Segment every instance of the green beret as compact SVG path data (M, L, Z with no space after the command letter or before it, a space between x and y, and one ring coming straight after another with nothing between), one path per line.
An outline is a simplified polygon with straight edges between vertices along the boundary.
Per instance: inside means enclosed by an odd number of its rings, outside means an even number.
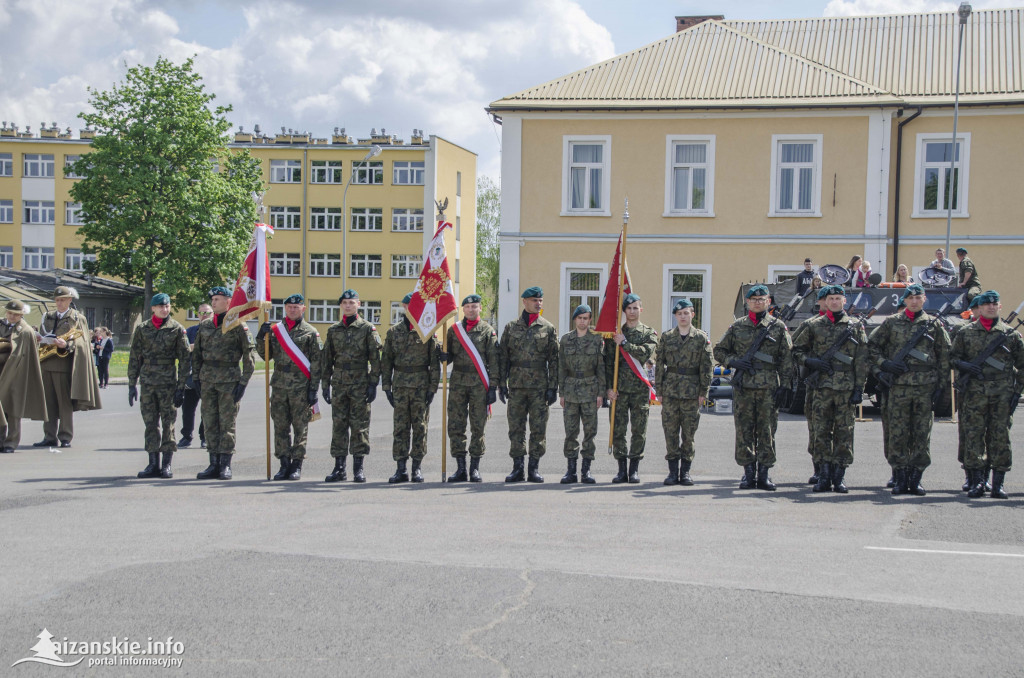
M745 298L749 298L753 296L770 296L770 293L767 287L764 285L759 284L752 287L746 292Z
M578 316L584 314L592 314L592 308L587 304L581 304L575 308L570 319L574 320Z
M640 301L640 297L634 293L629 293L623 297L622 302L622 310L624 310L631 304L635 302Z
M674 305L672 310L673 314L685 308L692 308L693 306L692 302L687 299L679 299Z
M227 297L231 297L231 293L226 287L222 286L217 286L209 290L208 296L212 298L214 296L218 295Z
M915 283L908 286L903 294L900 299L900 302L903 303L907 297L920 295L924 295L925 293L923 286Z
M157 306L161 305L170 304L170 297L165 293L156 293L151 298L150 306Z
M299 294L294 294L284 299L283 304L304 304L304 299L303 295Z
M339 305L343 300L352 299L359 299L359 295L355 290L350 288L345 290L339 298Z
M976 296L971 302L969 307L973 308L980 305L990 303L999 303L1000 299L999 293L994 290L988 290Z
M408 293L402 298L401 303L404 304L409 304L413 298L413 294L412 293Z
M464 305L472 303L482 303L482 298L477 294L470 294L464 298L461 305L465 306Z
M541 287L537 286L533 286L528 288L523 291L521 296L523 299L530 298L543 298L543 291Z
M956 249L956 253L959 254L965 254L965 256L968 252L967 248L960 247Z
M845 296L845 291L843 287L838 285L830 285L821 288L817 294L817 299L822 299L830 295L841 295Z

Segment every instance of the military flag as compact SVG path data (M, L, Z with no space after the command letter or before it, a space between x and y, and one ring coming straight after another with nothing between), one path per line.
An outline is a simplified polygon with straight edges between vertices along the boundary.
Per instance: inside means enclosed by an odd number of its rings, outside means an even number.
M269 311L271 304L271 288L269 258L266 242L268 236L273 236L273 228L267 224L257 223L243 265L236 282L228 310L225 316L222 331L226 333L235 326L257 315L262 311Z
M601 333L607 338L620 331L621 298L632 291L629 274L623 255L623 249L625 234L625 227L620 235L612 261L604 296L595 330Z
M444 231L453 225L441 219L438 223L437 229L426 251L422 270L405 313L416 329L422 341L427 342L434 334L438 327L457 314L458 305L456 299L446 252L444 237Z

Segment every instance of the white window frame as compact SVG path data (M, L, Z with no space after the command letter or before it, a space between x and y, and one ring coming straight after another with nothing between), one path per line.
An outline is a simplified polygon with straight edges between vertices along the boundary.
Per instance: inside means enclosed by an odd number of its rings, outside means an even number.
M0 200L0 223L14 223L14 211L13 200Z
M13 246L0 246L0 267L13 268L14 264L13 259Z
M13 177L13 153L0 153L0 177Z
M269 211L270 225L276 230L297 230L301 229L301 207L295 206L270 206Z
M912 218L943 218L947 216L948 209L942 206L942 198L937 201L938 210L924 210L925 171L931 167L949 168L949 163L926 165L925 160L926 143L951 143L952 135L948 133L918 133L916 140L916 155L914 179L914 196ZM959 169L957 206L952 212L952 218L969 218L968 204L969 188L971 132L957 132L957 142L960 146L960 159L955 165ZM945 182L940 181L940 189ZM945 176L944 170L940 176Z
M400 279L415 279L419 277L423 263L423 255L397 254L391 254L391 278Z
M277 159L270 159L270 183L301 183L302 162L299 160Z
M332 324L338 322L340 315L340 308L338 304L331 300L321 299L312 299L308 301L307 310L310 323L323 324Z
M82 206L80 202L65 202L65 224L70 225L82 225L81 214Z
M382 309L382 305L380 301L362 301L358 313L368 322L376 326L380 325L380 321Z
M45 247L27 246L22 248L23 252L23 270L48 270L54 267L54 247Z
M770 196L769 217L820 217L822 172L823 144L823 134L787 134L785 135L772 135L770 167ZM814 158L811 166L814 172L812 183L811 209L807 210L792 209L788 210L781 210L778 206L778 193L780 182L780 175L783 168L779 162L781 145L785 143L814 143ZM799 180L795 176L794 186L799 187ZM795 195L794 204L799 204Z
M666 140L665 198L664 217L714 217L715 144L716 140L716 135L667 135ZM675 209L674 190L675 146L679 144L704 144L706 148L706 158L703 164L705 171L705 192L704 209Z
M271 322L281 322L285 317L283 299L271 299L271 306L268 320Z
M50 225L55 224L55 201L25 200L23 203L24 213L23 224L39 224Z
M310 259L308 272L310 277L341 277L341 254L319 253L309 255Z
M354 232L383 232L383 208L352 208L351 213L350 230Z
M321 184L339 184L343 183L343 161L339 160L310 160L310 183Z
M84 271L83 262L88 261L95 262L98 256L94 254L83 254L80 248L64 248L65 257L64 268L69 270L80 271Z
M424 210L421 208L393 208L392 213L392 232L409 232L422 233L424 229Z
M54 178L55 166L55 159L53 154L42 154L38 153L32 154L27 153L23 155L23 169L25 178Z
M779 283L778 276L781 275L791 275L795 278L800 273L804 272L804 267L801 263L800 265L769 265L767 280L773 283Z
M80 160L81 156L79 155L65 155L64 168L65 166L65 178L74 179L78 179L83 178L82 175L75 174L69 169L72 164Z
M676 294L672 290L672 274L698 274L703 276L703 292L686 296L691 299L696 298L702 299L702 310L703 314L699 328L707 333L711 332L712 288L712 265L672 263L663 265L663 286L662 297L664 310L663 315L663 329L666 331L676 326L675 318L672 313L672 296Z
M268 255L270 267L270 273L273 276L288 277L296 277L301 275L301 253L292 253L272 252Z
M349 277L356 278L382 278L382 255L376 254L350 254L350 266Z
M611 216L610 206L611 202L610 190L611 168L611 135L563 135L562 202L561 216ZM601 168L602 169L601 194L604 203L602 207L597 209L581 208L575 209L571 208L571 190L572 148L574 144L594 145L598 144L603 145Z
M310 230L331 231L340 231L342 222L341 207L310 207Z
M351 183L359 185L383 185L383 161L358 162L352 171Z
M559 299L559 327L563 328L562 333L575 329L571 321L571 314L574 308L569 308L569 299L571 295L570 282L572 273L599 273L599 287L597 294L599 300L603 298L604 290L607 284L609 264L594 262L562 262L560 266L560 273L559 280L561 281ZM600 312L600 305L592 309L594 317L592 324L596 324L597 318Z
M394 161L393 166L393 185L424 185L425 169L425 161Z
M390 325L394 325L402 321L406 317L401 302L391 302L390 307Z

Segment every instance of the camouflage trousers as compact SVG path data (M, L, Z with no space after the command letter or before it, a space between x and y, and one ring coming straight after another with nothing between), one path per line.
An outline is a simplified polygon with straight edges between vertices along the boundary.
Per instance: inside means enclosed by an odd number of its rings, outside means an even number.
M530 430L529 445L529 457L535 459L542 458L546 450L546 432L549 410L545 397L545 389L511 389L508 396L507 411L510 445L510 457L515 458L527 455L526 438L527 422Z
M291 390L274 386L271 393L270 410L274 426L274 444L275 456L279 459L289 458L300 461L305 458L308 428L311 412L306 387Z
M648 392L634 393L625 393L619 392L615 407L615 418L613 436L613 455L616 460L625 458L634 459L642 459L644 455L647 428L650 406L650 396ZM626 436L626 425L630 426L631 434L629 447L627 453Z
M846 468L852 464L854 456L853 450L855 417L855 406L850 404L850 392L831 389L815 389L810 392L808 416L811 433L812 457L817 460Z
M572 402L566 401L563 410L563 421L565 433L564 456L568 459L577 459L581 452L584 459L594 460L596 447L595 442L598 424L598 411L596 398L582 402ZM581 445L578 439L581 421L583 428L583 440Z
M813 434L814 432L811 405L813 391L810 389L805 390L804 411L808 429L808 454L812 457L812 461L815 465L821 462L820 454L816 454L813 442Z
M895 385L890 389L886 402L887 415L889 423L887 435L888 443L888 460L891 467L896 468L911 467L921 471L930 466L930 438L933 421L932 406L932 389L930 385L922 386L907 386Z
M359 457L366 456L369 452L369 434L371 407L366 401L365 389L358 389L353 393L348 393L337 387L332 395L332 421L333 427L330 453L332 457L341 457L350 454Z
M426 453L426 437L427 409L424 390L413 388L393 388L392 393L395 403L393 415L393 459L397 461L409 458L411 445L411 455L413 459L422 459Z
M233 397L233 392L238 382L227 382L217 383L204 381L202 385L201 400L201 412L204 423L207 443L207 450L211 453L232 455L235 450L235 429L238 406Z
M694 439L700 421L700 407L698 398L687 399L668 397L662 397L662 422L666 443L666 460L680 459L684 461L692 462L695 456Z
M774 389L749 389L745 388L733 391L733 408L735 435L735 460L741 467L756 462L770 468L776 463L775 434L777 428L778 414L774 402Z
M471 457L482 457L485 452L484 430L488 416L486 401L486 389L480 384L472 386L453 386L449 389L448 402L448 418L447 427L452 457L458 457L467 454L467 442L466 429L468 420L471 436L468 451Z
M145 427L145 449L147 453L162 452L160 453L173 452L177 449L174 439L174 430L177 412L173 404L175 385L151 386L141 385L139 404Z
M987 396L979 392L968 392L963 402L960 419L963 427L964 455L963 461L965 469L978 470L990 467L995 471L1006 472L1011 470L1012 454L1009 434L1011 422L1009 395Z
M888 463L889 455L889 422L888 407L889 397L887 391L879 391L879 406L882 429L883 449L884 458Z

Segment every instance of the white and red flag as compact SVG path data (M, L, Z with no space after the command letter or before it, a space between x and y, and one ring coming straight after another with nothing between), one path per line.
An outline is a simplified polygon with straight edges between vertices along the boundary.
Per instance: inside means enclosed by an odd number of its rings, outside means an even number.
M615 250L601 307L595 330L608 337L621 331L617 324L620 317L619 305L621 299L631 292L631 286L628 268L620 259L622 247L623 234L621 234ZM620 297L619 291L620 273L620 262L624 269L624 276L622 276L622 292Z
M266 224L256 223L250 246L234 288L233 294L223 324L223 332L227 332L235 326L255 316L262 310L268 310L271 306L271 288L269 258L266 241L268 235L273 236L273 228Z
M452 224L443 221L438 223L437 229L427 248L421 273L406 311L406 315L416 329L422 341L426 342L433 336L437 328L456 315L458 307L446 253L444 234L445 229L451 228Z

